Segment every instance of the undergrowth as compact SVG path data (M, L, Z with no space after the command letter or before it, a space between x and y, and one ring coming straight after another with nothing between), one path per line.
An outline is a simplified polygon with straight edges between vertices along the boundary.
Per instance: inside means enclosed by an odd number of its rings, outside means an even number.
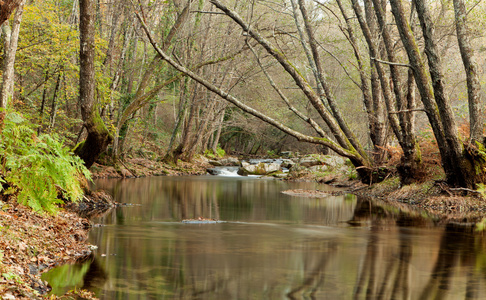
M6 115L0 137L0 157L1 161L0 168L2 184L0 190L4 195L16 195L18 202L31 208L35 211L42 212L44 211L53 214L57 212L58 208L57 204L63 203L63 199L75 202L79 200L83 194L82 183L91 179L89 171L84 166L82 160L65 147L56 135L37 135L33 127L24 117L17 113L11 112Z

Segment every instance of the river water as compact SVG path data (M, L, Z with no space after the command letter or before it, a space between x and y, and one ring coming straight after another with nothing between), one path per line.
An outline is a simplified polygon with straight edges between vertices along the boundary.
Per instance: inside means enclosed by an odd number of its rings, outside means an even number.
M94 223L103 225L90 230L89 242L98 247L93 256L79 264L62 266L46 273L44 277L53 287L53 293L62 294L70 289L84 287L94 292L102 299L486 299L486 240L482 234L456 229L452 226L438 226L423 213L389 206L350 195L315 198L293 197L280 192L289 189L308 189L331 190L331 187L314 183L287 183L279 180L237 177L203 176L189 177L158 177L121 180L96 180L96 187L107 190L119 202L131 204L113 210L103 216L93 219ZM221 220L226 222L211 224L187 224L180 221L199 217Z

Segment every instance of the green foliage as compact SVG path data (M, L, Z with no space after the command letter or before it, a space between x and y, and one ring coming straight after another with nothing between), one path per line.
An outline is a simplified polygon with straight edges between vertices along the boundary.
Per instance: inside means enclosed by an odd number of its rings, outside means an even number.
M216 151L216 153L214 153L212 149L210 149L206 150L204 154L206 157L213 158L221 158L225 156L225 150L220 147L220 145L218 145Z
M268 150L267 152L267 156L270 158L277 158L278 156L275 150Z
M486 185L482 183L478 183L480 184L476 184L476 190L480 193L483 198L486 198Z
M19 284L23 283L20 277L20 276L14 273L9 272L7 273L3 273L1 274L3 278L4 278L8 281L14 280L15 281Z
M0 156L2 160L0 170L6 183L2 188L4 194L17 194L17 199L19 203L26 205L37 211L44 211L54 214L57 210L56 204L62 203L61 197L71 201L77 201L82 197L83 193L81 182L86 179L91 180L89 171L85 168L81 159L70 152L68 148L63 146L55 135L45 135L37 136L34 130L19 113L7 113L0 141Z

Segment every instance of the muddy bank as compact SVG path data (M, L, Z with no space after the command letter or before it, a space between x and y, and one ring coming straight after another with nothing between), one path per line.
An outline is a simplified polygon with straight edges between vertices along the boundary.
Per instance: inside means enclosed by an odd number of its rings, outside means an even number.
M91 293L84 291L76 291L62 297L48 296L49 288L47 282L41 280L41 274L56 266L68 263L72 263L89 255L95 247L87 243L88 232L92 225L88 219L81 217L78 213L102 213L115 205L112 198L104 192L88 194L81 202L74 204L69 204L55 216L33 212L32 210L16 203L15 200L0 202L0 294L3 299L68 299L72 296L76 299L95 299Z
M93 178L131 178L153 176L170 176L193 175L201 175L206 174L206 169L210 166L207 159L196 159L193 163L189 163L180 161L177 166L158 161L150 160L142 158L132 158L130 159L126 159L123 163L119 163L117 166L109 165L103 165L96 163L90 168Z
M480 222L486 215L486 202L483 195L475 191L463 189L459 189L451 188L441 181L432 180L421 183L401 186L398 178L391 178L379 183L371 186L367 186L353 192L360 196L364 196L373 198L390 203L397 203L404 204L421 209L443 220L448 220L456 222Z

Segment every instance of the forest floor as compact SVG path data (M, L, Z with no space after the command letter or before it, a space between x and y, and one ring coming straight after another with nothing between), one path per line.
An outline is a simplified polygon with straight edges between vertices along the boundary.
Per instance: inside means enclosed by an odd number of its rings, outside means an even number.
M86 242L88 232L92 225L87 219L83 218L71 208L62 209L56 216L36 213L16 203L14 199L3 198L0 202L0 299L95 299L93 295L86 291L73 291L61 297L47 295L47 283L40 278L41 273L61 264L72 263L89 255L94 248ZM356 195L375 198L399 207L406 206L413 209L422 209L444 221L480 222L486 214L486 202L480 193L465 190L449 188L439 180L430 179L418 184L401 186L397 177L392 176L381 183L366 185L339 174L332 174L333 178L332 184ZM118 171L114 167L95 164L91 169L94 178L111 178L159 176L198 175L205 174L209 165L206 159L199 158L193 164L183 163L173 166L159 162L138 158L126 160ZM325 178L321 175L310 172L301 177L286 179L293 180L326 182ZM293 191L305 196L314 197L321 196L318 191L300 191ZM89 208L96 207L99 201L84 203Z
M68 210L62 210L55 216L37 213L28 208L8 200L4 202L0 200L0 299L10 300L15 299L38 299L42 298L57 299L77 299L81 297L85 299L94 299L89 292L82 291L72 292L61 298L47 296L48 289L47 283L41 279L40 274L52 268L67 263L71 263L90 254L93 247L86 242L88 230L91 226L90 222L77 214Z

